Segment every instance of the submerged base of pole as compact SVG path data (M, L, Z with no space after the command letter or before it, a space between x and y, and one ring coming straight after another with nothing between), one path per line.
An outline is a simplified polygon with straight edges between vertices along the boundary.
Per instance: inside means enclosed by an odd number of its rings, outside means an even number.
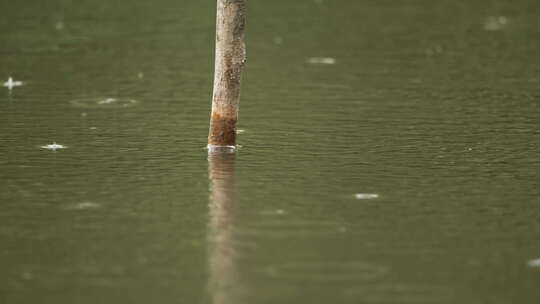
M217 145L209 144L208 143L207 148L209 154L218 153L233 153L236 151L237 147L233 145Z

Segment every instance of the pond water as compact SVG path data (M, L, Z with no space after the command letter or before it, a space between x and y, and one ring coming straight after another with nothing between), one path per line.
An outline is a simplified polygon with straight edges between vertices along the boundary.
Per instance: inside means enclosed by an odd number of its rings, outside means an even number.
M24 82L19 86L0 88L0 303L211 303L215 304L272 303L538 303L540 296L540 148L540 2L536 0L499 1L249 0L248 31L248 61L243 80L238 153L227 156L208 156L205 148L213 77L214 1L157 1L54 0L0 2L0 79Z

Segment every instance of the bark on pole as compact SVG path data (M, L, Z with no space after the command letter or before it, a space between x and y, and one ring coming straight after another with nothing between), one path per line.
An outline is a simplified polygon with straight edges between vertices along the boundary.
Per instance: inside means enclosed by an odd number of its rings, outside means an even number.
M246 59L246 55L244 39L246 12L246 4L247 0L217 0L216 43L214 82L212 108L208 141L208 149L212 152L217 152L221 151L228 152L234 151L236 144L236 125L238 118L238 111L240 95L241 75Z

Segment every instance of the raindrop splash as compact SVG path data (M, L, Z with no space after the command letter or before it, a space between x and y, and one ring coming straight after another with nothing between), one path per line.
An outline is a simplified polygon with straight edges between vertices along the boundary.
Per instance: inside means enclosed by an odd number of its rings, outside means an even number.
M8 88L10 91L15 87L22 86L23 84L23 82L21 81L16 81L11 77L9 77L7 81L3 83L3 86Z
M54 144L50 144L42 146L41 147L41 148L54 151L67 148L67 146L62 145L55 142L52 143Z

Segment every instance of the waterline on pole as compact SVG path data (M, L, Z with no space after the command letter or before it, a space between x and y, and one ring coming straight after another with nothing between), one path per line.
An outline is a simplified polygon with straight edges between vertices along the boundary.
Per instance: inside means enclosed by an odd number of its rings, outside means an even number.
M237 147L234 145L218 145L208 144L207 147L208 153L233 153L236 151Z

